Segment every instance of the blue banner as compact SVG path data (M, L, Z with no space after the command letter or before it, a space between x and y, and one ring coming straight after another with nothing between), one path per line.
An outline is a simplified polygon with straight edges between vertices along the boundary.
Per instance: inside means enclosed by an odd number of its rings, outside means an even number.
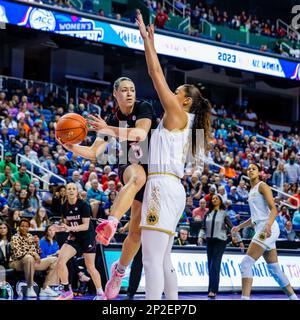
M140 50L144 50L142 39L137 28L124 26L83 17L74 13L74 14L52 10L45 9L35 4L23 4L0 0L0 23L7 23L19 26L85 39L92 41L125 47ZM300 80L300 63L282 58L276 58L265 55L252 53L208 44L176 37L155 33L155 45L158 53L179 58L233 68L246 71L295 80Z

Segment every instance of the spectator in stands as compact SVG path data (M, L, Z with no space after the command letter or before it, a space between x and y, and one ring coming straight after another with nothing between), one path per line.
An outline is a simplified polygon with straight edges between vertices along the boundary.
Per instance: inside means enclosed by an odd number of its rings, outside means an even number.
M285 220L286 221L291 221L291 217L287 207L286 205L282 205L280 208L280 210L278 214L279 215L281 215Z
M298 193L293 194L293 199L292 197L287 200L294 206L294 207L299 208L300 204L300 187L298 187L297 192ZM296 200L297 198L298 200L298 201Z
M50 288L50 285L58 285L58 279L56 269L57 257L50 257L41 259L39 255L39 245L36 244L34 239L32 235L28 233L30 226L30 222L26 219L21 219L18 233L13 236L11 240L12 260L9 265L9 267L17 270L18 271L24 271L27 284L27 289L26 296L29 297L37 297L37 296L33 288L34 276L35 270L47 270L47 275L43 287L40 292L40 296L56 297L57 293Z
M99 217L97 216L103 217L104 215L103 209L105 205L108 200L106 195L102 190L101 192L98 188L99 183L97 179L93 179L91 183L91 187L87 192L87 201L90 204L92 212L92 216L95 218Z
M205 198L206 204L207 202L208 206L212 198L215 194L216 192L216 188L213 186L212 185L209 189L209 193L205 195L204 200Z
M207 255L208 263L209 275L208 298L215 298L218 291L220 275L220 270L223 253L224 253L227 241L227 229L232 227L233 226L225 210L225 207L222 201L222 198L218 195L214 195L211 202L209 206L209 211L206 215L203 222L200 232L199 231L198 244L201 245L206 238L207 250Z
M226 129L225 130L225 125L223 124L222 123L219 129L218 129L216 134L216 138L222 138L226 140L227 140L228 133Z
M22 189L18 197L16 197L12 203L11 208L13 210L18 210L21 212L22 216L31 217L33 217L35 213L33 209L30 205L28 197L28 193L27 190L23 189Z
M6 216L4 217L8 216L8 210L9 208L6 197L1 194L0 195L0 215L2 216ZM1 188L0 191L2 191Z
M12 187L15 181L14 180L11 172L11 168L8 164L7 166L6 164L4 173L1 173L0 176L0 184L1 188L7 192L7 194Z
M112 180L111 180L107 182L107 188L104 193L108 196L113 190L115 193L116 189L116 185L114 181Z
M244 201L237 192L237 188L236 186L232 186L230 190L230 192L228 196L228 200L231 200L233 204L243 203L247 201Z
M5 222L0 222L0 266L4 266L2 267L7 268L9 267L9 264L11 252L10 248L11 232L9 224Z
M102 186L107 180L108 182L108 175L111 171L111 167L108 165L106 165L103 170L103 173L101 178L101 182Z
M286 221L284 217L280 215L277 215L275 220L277 221L279 227L280 233L279 238L285 238L285 227Z
M12 206L11 205L13 201L19 194L21 190L21 183L17 181L13 183L13 185L8 194L7 200L8 206Z
M39 231L45 231L46 228L49 223L49 220L46 211L47 210L43 207L39 207L34 217L31 219L30 224L30 230Z
M30 183L31 182L31 178L30 177L27 173L26 171L27 169L26 164L21 164L18 171L13 175L13 179L16 181L20 182L23 189L26 189Z
M98 16L104 17L105 15L104 10L103 9L99 9L98 14Z
M220 169L220 173L225 174L223 175L227 178L233 179L237 177L237 174L233 168L231 168L228 160L225 160L224 165L224 167Z
M240 215L233 210L232 206L232 202L231 200L227 200L225 203L225 205L226 211L233 225L235 226L239 224L241 219L240 220Z
M41 201L39 195L38 197L38 193L37 189L39 185L39 182L34 182L36 183L31 182L28 187L27 189L28 195L28 200L30 205L35 213L41 205Z
M291 155L287 164L285 164L285 169L287 173L289 183L296 183L300 181L300 168L299 164L295 163L295 155Z
M295 231L293 229L293 225L291 221L286 221L284 231L282 233L282 238L284 238L288 240L289 241L294 241L298 240L298 238Z
M74 170L72 173L72 176L69 180L68 178L68 182L73 182L77 187L79 193L81 193L83 191L83 187L81 183L81 181L80 172L78 170Z
M155 27L162 29L164 29L164 27L166 23L169 19L168 15L165 13L163 8L159 8L161 9L157 10L156 16L154 22Z
M179 229L179 236L176 240L175 238L174 245L176 245L183 246L188 245L190 244L188 240L187 241L188 237L188 234L189 232L187 228L183 228L183 227Z
M295 211L293 215L292 223L295 228L296 226L299 231L300 226L300 208L297 208L299 209Z
M61 216L61 207L64 203L66 200L66 187L65 185L61 185L57 187L57 188L52 199L51 210L53 216Z
M66 157L62 156L61 155L58 159L57 170L58 170L58 174L64 177L65 178L67 178L68 173L68 169L66 165L65 165L67 160Z
M242 202L246 203L248 199L249 193L247 189L245 181L241 179L238 186L236 190L236 192L240 197L242 200Z
M45 229L45 235L39 242L40 247L41 251L41 257L42 259L47 257L50 256L56 256L58 255L59 247L58 243L55 238L56 231L54 226L52 225L47 225Z
M108 181L104 182L103 186L102 187L105 192L108 187L108 182L110 181L114 181L115 185L115 188L120 180L117 173L115 171L111 171L108 175Z
M224 204L227 200L227 194L224 186L219 186L218 189L218 193L221 197Z
M208 194L209 192L209 187L208 176L203 174L201 178L201 181L202 191L204 194Z
M249 226L248 226L242 230L242 235L243 239L252 239L255 233L254 227L251 225Z
M12 161L12 153L10 152L5 152L4 159L4 160L0 162L0 173L4 173L5 171L5 167L8 166L11 168L11 174L13 174L17 172L18 171L17 167Z
M288 183L289 181L288 175L283 162L279 162L275 171L273 175L272 182L275 187L282 191L283 191L283 187L284 183Z
M257 119L257 114L251 109L249 108L248 112L246 114L247 119L252 120L257 120L258 118Z
M87 191L92 187L91 184L93 180L98 180L98 177L96 172L91 172L91 174L90 174L87 182L84 187L85 190ZM98 190L103 191L102 187L100 183L98 183Z
M108 195L108 201L104 204L103 208L104 208L105 217L108 217L110 215L110 211L115 199L117 194L116 191L111 191Z
M222 34L219 32L218 32L215 37L215 39L217 42L221 42L222 40Z
M12 210L10 209L8 213L8 217L7 221L13 234L16 233L19 225L19 223L21 219L22 214L21 213L19 210Z
M204 198L202 198L199 202L199 207L193 210L192 215L193 220L196 221L203 221L206 214L208 212L208 208L206 208L206 202Z
M85 185L87 183L89 176L92 173L90 172L95 172L97 174L95 165L94 163L90 163L89 168L88 166L88 171L87 171L83 174L82 181Z

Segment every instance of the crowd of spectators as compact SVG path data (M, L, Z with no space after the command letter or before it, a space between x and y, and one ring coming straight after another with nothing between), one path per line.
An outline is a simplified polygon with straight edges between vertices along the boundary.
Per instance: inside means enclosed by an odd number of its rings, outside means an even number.
M210 4L203 0L179 0L167 2L152 0L143 0L150 12L155 15L154 23L157 28L164 29L168 29L165 25L173 16L179 16L190 17L191 25L189 29L184 32L196 37L201 37L203 32L202 27L202 21L204 20L214 25L227 27L231 29L274 38L274 42L270 48L265 43L256 48L262 51L268 51L279 54L293 56L297 58L300 57L300 50L298 34L291 31L287 34L286 30L282 26L277 27L276 22L269 18L259 17L255 14L248 13L244 10L236 13L229 14L228 10L222 10L218 7ZM135 10L129 15L113 8L111 12L106 12L101 8L96 10L92 0L86 0L82 2L80 10L103 17L135 23ZM78 11L79 7L74 7L69 0L33 0L39 3L48 4ZM280 43L281 40L290 42L290 48L287 52L281 48ZM222 35L217 33L215 39L217 41L222 41Z
M25 90L17 89L0 92L0 142L4 149L4 159L0 163L0 219L8 225L13 234L18 234L20 222L26 217L30 224L28 232L49 232L49 225L60 219L61 214L60 209L66 198L66 187L53 173L69 182L74 182L77 186L81 198L90 204L93 218L107 218L111 207L122 185L118 176L116 165L111 164L115 159L109 159L108 163L103 164L73 156L71 152L66 151L55 140L55 123L65 112L72 111L87 116L86 104L90 102L101 106L101 115L104 119L111 113L115 112L116 108L111 95L96 89L91 94L83 93L80 105L76 106L72 97L64 108L54 92L44 96L40 88L31 88ZM182 181L186 191L186 206L179 223L180 236L174 244L185 245L190 243L190 236L196 240L190 244L197 243L198 234L212 198L217 194L222 200L227 214L232 224L237 225L240 221L249 217L249 207L247 203L249 185L245 176L248 165L254 161L259 163L262 169L261 178L269 184L286 193L274 193L279 213L277 218L281 232L280 237L288 241L299 240L300 214L300 141L297 127L288 132L273 131L253 110L244 110L234 113L223 105L213 105L210 149L207 158L213 164L205 164L203 174L192 164L187 165L185 175ZM280 153L272 145L259 140L256 132L275 142L283 144L284 152ZM247 228L242 231L242 239L250 239L253 235L253 229ZM230 239L230 246L244 248L243 241L239 239ZM82 144L88 145L93 141L94 136L89 134ZM252 121L254 127L240 125L243 120ZM120 227L129 219L128 211ZM22 155L17 165L16 159L18 154ZM116 141L114 148L121 148ZM36 177L42 177L46 184ZM39 165L32 168L32 163ZM43 241L42 246L48 247Z

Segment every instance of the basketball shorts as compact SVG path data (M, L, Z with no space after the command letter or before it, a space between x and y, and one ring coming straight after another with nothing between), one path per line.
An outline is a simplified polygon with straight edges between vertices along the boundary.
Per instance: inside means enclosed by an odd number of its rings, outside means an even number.
M141 228L144 229L159 231L172 235L174 235L179 220L185 208L186 200L186 195L185 190L179 178L167 175L153 175L148 177L145 188L144 197L142 205Z
M90 233L88 237L81 238L75 237L70 234L68 238L65 243L73 247L76 251L78 256L79 256L85 253L96 253L96 245L95 236L94 236L91 234Z
M265 221L256 221L254 229L255 229L255 233L252 240L253 241L257 244L264 248L264 249L268 251L276 248L276 241L279 237L280 232L279 227L277 221L274 221L271 228L271 236L267 238L263 239L261 236L261 234L267 221L263 220Z

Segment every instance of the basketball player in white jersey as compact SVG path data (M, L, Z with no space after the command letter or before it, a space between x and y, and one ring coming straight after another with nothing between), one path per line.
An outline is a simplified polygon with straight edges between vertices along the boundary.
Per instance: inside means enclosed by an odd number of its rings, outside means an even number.
M250 207L251 217L240 225L232 228L232 233L237 233L241 229L253 224L255 228L255 234L250 244L246 254L241 263L242 285L242 299L246 300L250 299L250 296L253 278L252 268L255 263L262 255L267 263L268 270L275 280L292 301L298 299L286 276L281 269L278 262L276 247L276 241L278 238L280 233L278 224L276 220L277 212L271 190L269 186L259 179L260 167L256 164L250 164L247 170L247 174L250 179L251 187L249 194L248 202Z
M178 87L174 93L170 90L162 71L154 45L154 26L145 27L141 13L137 11L137 23L142 37L144 41L145 53L149 74L152 80L165 112L162 120L151 136L148 160L148 168L149 172L143 199L141 223L142 235L143 265L144 264L146 285L146 300L156 300L161 299L163 291L167 299L178 300L177 276L171 261L171 251L175 232L180 216L185 208L186 194L180 179L184 176L184 168L189 147L189 131L195 137L196 129L203 129L205 138L201 141L206 145L210 127L210 111L211 107L208 101L202 97L198 87L186 84ZM193 155L198 154L199 148L194 138L192 142Z

